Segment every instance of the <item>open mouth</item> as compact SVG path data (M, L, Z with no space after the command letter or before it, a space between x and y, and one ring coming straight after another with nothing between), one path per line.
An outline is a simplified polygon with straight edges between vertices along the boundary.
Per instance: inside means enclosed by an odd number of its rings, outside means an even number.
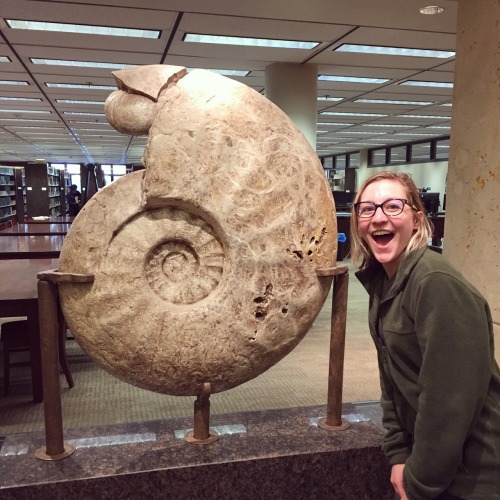
M382 230L377 231L373 232L372 236L376 243L380 245L386 245L391 242L394 236L393 232Z

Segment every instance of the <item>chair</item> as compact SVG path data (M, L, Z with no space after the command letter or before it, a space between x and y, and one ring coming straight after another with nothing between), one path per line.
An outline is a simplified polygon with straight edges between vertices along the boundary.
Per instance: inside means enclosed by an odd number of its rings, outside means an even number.
M31 362L10 362L10 355L15 352L29 352L29 334L27 328L27 320L20 320L5 323L1 325L1 341L3 345L4 381L4 395L8 396L9 392L10 378L10 368L18 366L29 366ZM66 337L66 326L65 321L62 321L58 329L59 351L59 362L64 373L69 387L72 388L74 383L67 360L65 345Z

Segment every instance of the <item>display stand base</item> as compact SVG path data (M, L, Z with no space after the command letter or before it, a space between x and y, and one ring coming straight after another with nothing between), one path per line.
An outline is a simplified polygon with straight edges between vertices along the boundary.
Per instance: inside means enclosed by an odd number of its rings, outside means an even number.
M67 457L74 453L75 449L72 445L65 443L63 452L58 454L52 455L47 454L46 447L41 447L35 451L35 457L41 460L50 461L54 461L62 459Z

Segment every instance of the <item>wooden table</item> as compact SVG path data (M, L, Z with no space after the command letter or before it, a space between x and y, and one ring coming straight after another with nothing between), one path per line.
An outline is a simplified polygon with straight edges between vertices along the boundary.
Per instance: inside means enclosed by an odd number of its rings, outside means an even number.
M49 219L41 220L35 220L31 219L24 222L27 224L71 224L76 216L54 216L52 217L47 218Z
M15 236L0 238L0 260L9 259L51 259L58 258L64 241L64 235L59 235L47 236L39 235L37 236Z
M19 224L9 228L0 231L0 236L9 236L16 235L14 236L25 235L66 235L71 225L67 223L66 224L56 223L34 224L28 224Z
M17 259L13 260L0 260L0 274L2 278L0 282L0 317L28 316L27 327L29 332L30 344L31 370L33 397L34 402L41 402L43 398L41 362L40 339L38 309L37 273L42 271L56 269L58 268L58 259Z

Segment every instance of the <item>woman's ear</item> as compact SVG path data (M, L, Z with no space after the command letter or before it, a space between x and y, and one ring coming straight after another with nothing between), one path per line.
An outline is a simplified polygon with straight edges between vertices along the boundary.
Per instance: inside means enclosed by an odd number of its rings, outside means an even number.
M424 213L421 211L417 211L419 212L414 212L414 230L416 230L420 225L424 217Z

